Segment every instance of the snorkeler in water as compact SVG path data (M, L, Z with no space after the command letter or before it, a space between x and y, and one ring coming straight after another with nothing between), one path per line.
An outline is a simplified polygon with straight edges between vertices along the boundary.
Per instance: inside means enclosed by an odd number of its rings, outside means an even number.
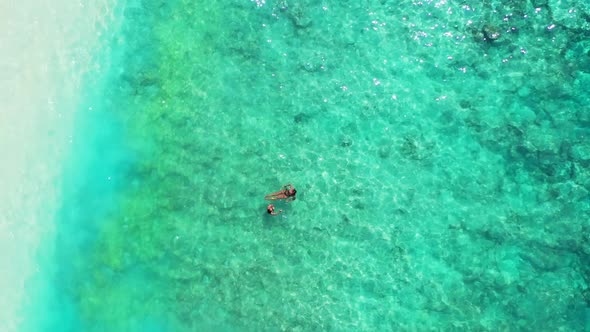
M279 200L284 199L287 201L292 201L296 199L295 195L296 195L297 191L296 190L291 184L288 184L283 186L283 188L279 191L269 194L265 196L265 200Z

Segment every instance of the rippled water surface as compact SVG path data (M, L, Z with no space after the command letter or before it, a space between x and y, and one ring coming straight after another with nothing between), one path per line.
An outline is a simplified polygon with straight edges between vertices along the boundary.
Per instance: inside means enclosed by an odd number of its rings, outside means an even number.
M55 307L67 303L71 330L93 331L355 331L452 330L487 331L518 330L587 331L590 320L590 205L589 89L590 85L590 6L583 1L423 1L148 1L121 3L124 18L121 32L113 38L110 55L117 60L108 71L108 83L82 105L98 110L79 129L96 137L73 152L75 175L66 182L66 197L57 222L58 235ZM275 204L285 212L276 218L266 214L264 196L290 182L299 190L295 202Z

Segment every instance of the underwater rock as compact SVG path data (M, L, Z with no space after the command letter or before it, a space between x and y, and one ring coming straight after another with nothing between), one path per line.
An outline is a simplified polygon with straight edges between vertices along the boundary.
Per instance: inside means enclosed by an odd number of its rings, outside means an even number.
M583 200L588 197L588 190L581 186L576 184L571 181L563 181L565 182L558 183L552 186L552 190L556 191L559 197L565 199L569 202L575 202Z
M570 29L578 29L590 31L590 2L583 0L572 0L568 1L556 0L548 0L548 6L556 23Z
M308 114L302 112L297 114L293 117L295 123L302 124L308 123L311 118Z
M560 140L558 136L557 138L555 133L548 130L549 125L543 124L541 125L532 126L526 130L526 138L525 143L528 148L535 151L542 152L549 154L558 154L559 150L559 144Z
M415 160L417 161L426 159L432 156L434 151L434 143L422 142L410 137L406 137L400 148L401 155L408 159Z
M573 166L573 170L575 178L574 179L575 183L576 183L582 186L587 190L590 191L590 171L588 167L584 166L579 163L575 162Z
M385 159L389 158L389 157L391 153L391 145L389 144L382 144L378 149L378 154L380 158Z
M348 215L344 214L341 215L342 222L347 223L347 224L352 222L352 221Z
M310 61L305 61L301 64L301 68L306 71L312 73L317 72L325 68L323 65L322 61L317 61L317 59L310 59Z
M343 147L347 148L351 146L352 146L353 142L351 138L347 136L343 137L342 137L340 141L340 146Z
M577 90L582 91L584 91L590 93L590 73L580 72L578 72L574 81L574 86ZM586 117L589 113L587 111L582 112Z
M531 160L535 158L535 153L537 152L530 149L530 148L524 145L518 144L520 145L513 145L509 147L509 156L514 160L527 160L527 159Z
M276 3L276 8L277 8L281 11L285 11L289 9L288 2L285 0L280 0L282 1L278 1L277 5Z
M590 161L590 143L586 142L582 142L577 144L572 147L572 157L577 161Z
M532 4L535 8L544 7L548 5L548 0L531 0Z
M360 199L353 199L351 203L351 205L354 209L363 210L366 208L366 204Z
M312 73L326 70L326 55L320 52L313 50L308 50L310 51L305 51L301 53L300 58L300 68L308 72Z
M571 43L567 46L570 48L565 51L564 56L568 63L570 71L571 71L570 76L574 77L578 79L579 74L585 75L587 76L590 71L590 40L581 40L574 43Z
M287 3L283 1L282 10L286 12L288 17L291 21L294 26L298 29L304 29L310 27L312 24L312 20L310 17L300 5L295 4L294 6L290 7L285 4Z
M529 246L532 250L520 254L521 258L532 266L536 271L549 272L564 268L571 264L570 258L569 260L567 256L560 255L559 251L552 249L550 243L552 239L548 239L545 243L531 243Z
M484 40L490 41L494 41L499 39L501 36L500 28L492 25L485 25L482 29L483 34L484 36Z
M472 103L468 100L461 100L459 104L462 109L470 109L472 107Z

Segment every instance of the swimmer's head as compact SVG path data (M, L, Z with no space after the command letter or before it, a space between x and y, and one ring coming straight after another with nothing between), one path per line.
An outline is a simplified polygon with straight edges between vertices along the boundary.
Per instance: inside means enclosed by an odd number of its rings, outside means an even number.
M267 207L267 213L272 214L274 211L274 206L273 204L269 204Z

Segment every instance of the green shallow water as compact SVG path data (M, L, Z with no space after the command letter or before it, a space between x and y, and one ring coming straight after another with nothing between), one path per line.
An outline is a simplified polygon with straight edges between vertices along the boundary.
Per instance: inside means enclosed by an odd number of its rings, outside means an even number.
M124 162L117 176L117 203L93 219L93 239L73 254L62 244L72 263L63 269L68 281L63 294L72 301L84 331L227 331L547 330L588 331L590 320L589 132L590 32L583 19L590 11L583 2L570 4L577 11L569 12L556 2L423 2L383 1L277 1L139 2L126 4L124 29L118 41L124 56L105 95L117 121L123 125L133 162ZM292 182L298 190L297 201L276 205L286 211L279 217L266 216L264 195Z

